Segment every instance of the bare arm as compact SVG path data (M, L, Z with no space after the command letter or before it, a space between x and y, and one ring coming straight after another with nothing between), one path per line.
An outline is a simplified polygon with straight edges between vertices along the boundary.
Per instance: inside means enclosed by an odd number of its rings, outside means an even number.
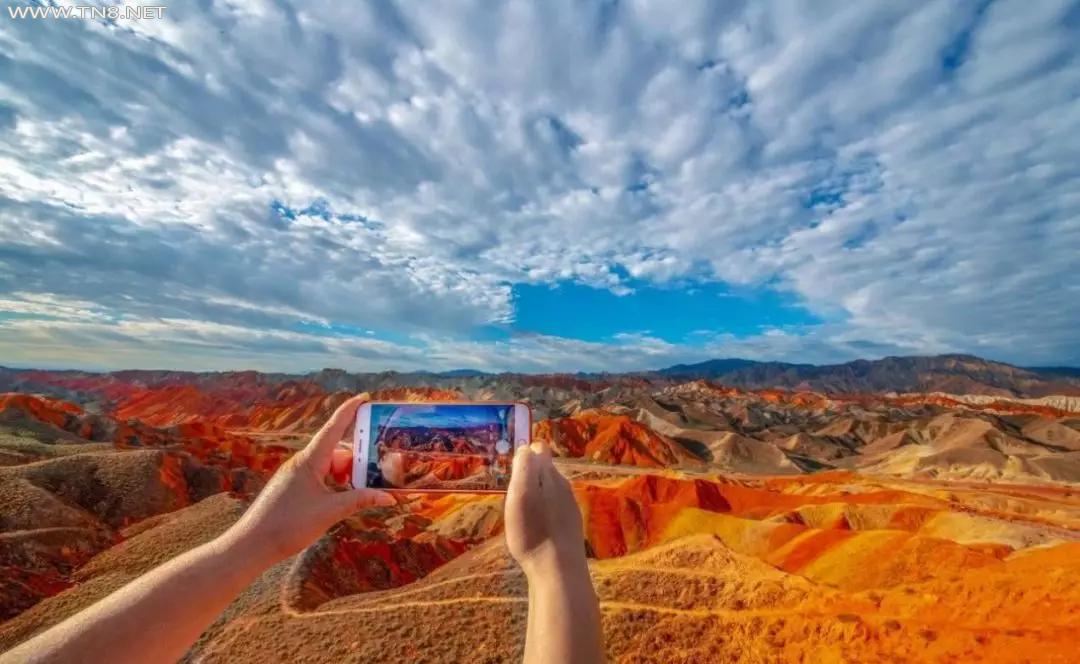
M76 661L157 662L176 661L235 596L273 562L264 549L238 538L231 532L171 560L58 625L0 657L0 662L72 662Z
M544 662L566 662L572 664L591 664L603 661L599 604L593 588L585 555L582 520L569 483L556 469L545 446L534 444L534 448L525 448L517 452L506 503L506 530L508 547L525 572L529 589L529 608L524 660L526 664L538 664Z
M527 574L529 588L531 617L528 624L524 662L528 664L547 662L593 663L603 661L598 601L585 563L578 565L560 564L549 569L537 569Z
M395 503L392 497L381 492L364 489L336 493L325 485L324 478L333 469L345 468L350 459L334 450L355 416L356 409L366 398L365 394L344 403L311 442L281 468L238 523L216 539L167 562L100 601L0 657L0 664L102 661L117 662L176 662L222 611L251 582L273 564L305 548L334 523L364 506Z

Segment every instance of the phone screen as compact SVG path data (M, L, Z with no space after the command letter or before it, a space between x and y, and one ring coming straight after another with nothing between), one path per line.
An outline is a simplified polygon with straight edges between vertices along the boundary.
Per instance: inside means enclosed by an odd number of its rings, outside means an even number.
M506 490L516 442L528 439L528 432L514 431L518 427L528 428L528 423L514 416L517 407L527 410L526 406L510 404L403 404L371 403L366 430L358 423L357 443L364 446L361 455L367 486L375 488L462 491Z

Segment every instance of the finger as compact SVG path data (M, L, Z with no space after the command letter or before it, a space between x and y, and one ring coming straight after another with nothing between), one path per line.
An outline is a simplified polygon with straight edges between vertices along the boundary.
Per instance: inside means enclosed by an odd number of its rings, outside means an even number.
M328 505L336 520L340 520L362 509L370 507L386 507L398 504L394 497L385 492L373 489L361 488L331 494L328 498Z
M538 441L530 444L530 449L535 459L535 464L539 472L546 474L550 470L554 470L553 458L550 447L545 443Z
M537 453L551 455L550 441L544 438L534 440L530 443L530 447Z
M513 460L510 480L508 488L508 494L517 495L522 495L528 490L531 484L538 484L536 469L536 455L527 445L518 449Z
M535 466L537 458L537 453L528 446L523 446L516 451L512 464L512 475L519 475L525 478Z
M343 437L347 439L351 439L355 433L355 428L356 422L355 417L349 421L345 431ZM356 396L361 396L367 393L363 393Z
M329 473L335 482L340 483L346 483L350 480L353 464L353 455L351 450L343 447L336 447L332 452L330 469Z
M567 489L571 489L572 485L569 479L563 474L559 468L552 463L548 471L548 476L552 482L552 483L560 485Z
M355 418L358 407L369 400L369 394L363 393L347 400L337 409L326 423L313 437L311 441L302 453L307 458L318 464L324 473L329 467L332 454L338 443L342 438L348 426Z

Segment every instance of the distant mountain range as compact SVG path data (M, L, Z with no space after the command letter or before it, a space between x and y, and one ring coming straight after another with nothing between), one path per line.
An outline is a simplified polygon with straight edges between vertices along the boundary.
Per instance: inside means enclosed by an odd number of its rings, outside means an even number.
M677 381L706 380L748 389L778 388L833 393L939 392L1008 397L1040 397L1050 395L1080 396L1080 368L1064 367L1020 367L964 354L949 354L934 356L887 357L877 360L857 360L841 364L821 365L749 360L740 358L715 359L693 364L679 364L656 371L627 374L597 374L580 373L575 376L587 380L630 376ZM470 370L457 370L428 375L441 378L475 378L492 375Z
M1080 370L1066 367L1040 368L1024 368L967 355L889 357L878 360L860 360L832 365L795 364L777 362L760 362L742 359L717 359L694 364L675 365L659 371L659 375L678 380L706 379L739 387L758 389L771 387L809 390L832 393L935 392L1021 397L1039 397L1053 394L1080 395Z
M328 368L301 376L249 371L195 373L155 370L121 371L103 375L77 371L30 371L0 367L0 390L32 391L45 388L37 383L46 376L110 376L114 380L152 385L216 382L225 374L238 384L272 385L303 378L328 391L355 391L424 385L466 390L494 386L507 377L538 385L576 385L581 388L639 381L663 383L705 380L747 389L775 388L841 394L933 392L1018 398L1036 398L1051 395L1080 396L1080 369L1069 367L1020 367L967 355L953 355L892 357L875 360L860 360L834 365L799 364L734 358L715 359L693 364L681 364L654 371L626 373L526 374L491 374L469 368L442 372L382 372L354 373ZM47 392L63 397L65 393L54 387Z

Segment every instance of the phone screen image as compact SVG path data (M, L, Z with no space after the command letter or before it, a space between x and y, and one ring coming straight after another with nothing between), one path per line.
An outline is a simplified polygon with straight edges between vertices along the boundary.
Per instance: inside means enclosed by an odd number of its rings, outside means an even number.
M374 488L479 491L488 490L501 491L507 488L514 449L515 405L509 404L375 404L371 408L366 460L366 486Z

